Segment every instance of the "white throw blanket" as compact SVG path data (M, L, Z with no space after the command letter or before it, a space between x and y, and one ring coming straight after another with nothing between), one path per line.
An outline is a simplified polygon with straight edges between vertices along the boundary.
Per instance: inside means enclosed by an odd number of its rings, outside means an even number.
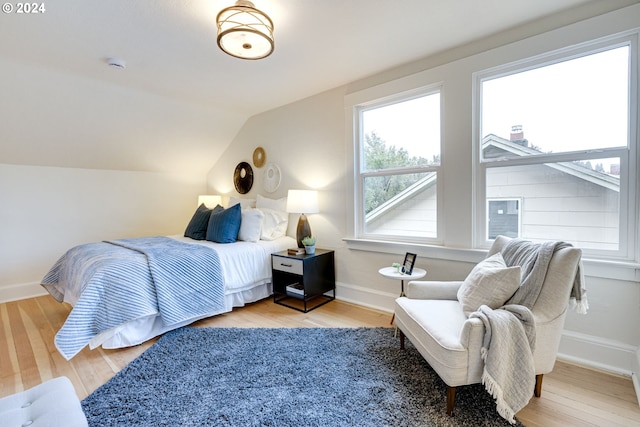
M484 362L482 381L486 389L496 400L496 407L499 414L511 423L515 423L514 415L521 409L526 406L532 396L535 384L535 374L533 358L533 354L535 347L535 322L531 311L526 307L519 305L507 305L494 311L486 305L482 305L479 310L471 314L471 318L479 318L484 322L485 334L481 351L481 355Z

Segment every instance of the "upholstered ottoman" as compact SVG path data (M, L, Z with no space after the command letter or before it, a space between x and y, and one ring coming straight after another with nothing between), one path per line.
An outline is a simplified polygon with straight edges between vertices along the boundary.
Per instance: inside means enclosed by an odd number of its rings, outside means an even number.
M59 377L22 392L12 395L0 399L0 425L7 427L20 427L24 426L39 427L86 427L88 424L73 386L69 379L65 377Z

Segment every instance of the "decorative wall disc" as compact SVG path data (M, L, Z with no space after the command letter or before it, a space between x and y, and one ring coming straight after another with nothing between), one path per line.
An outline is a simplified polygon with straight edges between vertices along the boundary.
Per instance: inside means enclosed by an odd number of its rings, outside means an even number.
M271 193L275 192L279 187L281 180L281 175L280 168L276 165L271 163L266 166L264 173L264 181L263 185L266 192Z
M253 155L253 163L255 167L260 168L265 164L266 160L266 155L265 151L262 147L258 147L254 150Z
M236 190L241 194L245 194L251 190L253 183L253 171L250 165L246 162L241 162L236 166L233 179Z

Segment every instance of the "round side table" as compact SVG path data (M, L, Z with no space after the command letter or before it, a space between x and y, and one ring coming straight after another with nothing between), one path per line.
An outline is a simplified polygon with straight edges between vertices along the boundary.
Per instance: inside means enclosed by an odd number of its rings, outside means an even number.
M414 267L411 275L400 273L396 268L392 267L384 267L378 270L378 272L385 277L401 281L401 292L400 296L404 296L404 280L417 280L424 277L427 272L423 269Z
M404 287L404 280L417 280L424 277L427 272L423 269L414 267L411 275L399 272L395 267L383 267L378 270L379 274L385 277L401 281L401 290L400 297L405 296ZM395 317L395 312L391 320L391 324L393 324Z

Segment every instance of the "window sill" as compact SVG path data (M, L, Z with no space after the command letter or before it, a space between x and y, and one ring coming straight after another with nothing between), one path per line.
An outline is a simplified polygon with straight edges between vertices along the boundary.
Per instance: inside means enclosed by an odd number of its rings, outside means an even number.
M456 248L407 242L401 242L365 239L347 238L343 238L349 249L364 251L385 253L403 255L407 252L416 253L418 257L422 257L473 263L477 263L486 257L486 250Z
M477 263L486 257L487 250L477 249L457 248L413 243L351 238L343 238L349 249L361 251L385 253L403 255L407 252L416 253L418 257L470 263ZM640 263L583 258L584 276L625 281L640 282Z

